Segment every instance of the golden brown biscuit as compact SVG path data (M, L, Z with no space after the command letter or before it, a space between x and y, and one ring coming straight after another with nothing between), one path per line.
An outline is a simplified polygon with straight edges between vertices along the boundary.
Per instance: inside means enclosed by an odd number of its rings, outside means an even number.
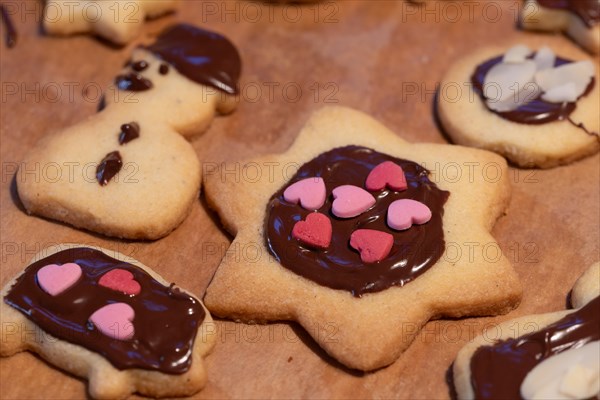
M490 96L493 100L500 99L500 95L506 95L510 99L532 101L509 113L499 113L492 110L483 99L472 78L478 68L482 72L485 66L490 65L495 58L504 56L512 46L482 48L456 61L449 69L443 78L441 84L442 91L438 99L438 113L444 129L455 143L486 149L499 153L520 166L547 168L568 163L594 153L600 149L600 118L597 111L600 107L598 64L581 51L571 47L553 44L548 47L559 57L574 61L588 61L595 70L588 91L574 103L548 103L540 100L546 93L541 93L536 82L527 82L519 86L522 91L516 89L519 77L507 78L508 88L501 89L497 82L490 82ZM534 52L541 50L545 45L543 41L531 39L524 44ZM544 120L544 115L551 115L548 121L543 123L525 122L525 117L521 118L519 114L520 110L528 110L526 116L529 121ZM545 111L539 113L540 107ZM554 111L550 114L550 106ZM532 88L538 92L531 92Z
M510 191L505 160L492 153L458 146L408 143L365 114L344 107L326 107L312 116L288 151L239 163L227 164L205 176L205 193L209 205L217 211L225 228L236 237L207 290L205 303L214 314L250 323L283 320L297 320L329 354L348 367L363 370L373 370L394 362L407 348L425 323L434 318L474 315L492 315L508 312L520 302L521 288L518 278L489 232L509 201ZM338 218L330 210L333 189L352 182L362 187L369 171L363 168L382 159L392 160L406 170L407 189L371 192L379 198L375 205L356 219ZM386 200L412 196L430 207L432 212L429 222L413 218L414 226L401 232L386 227ZM308 179L317 186L314 198L300 198L300 205L317 207L325 197L327 202L314 213L281 199L280 193L301 178L293 174L314 166L324 181ZM315 250L295 237L310 241L310 226L294 225L310 215L319 215L316 220L331 220L332 232L327 250ZM362 253L351 248L352 223L394 237L393 249L382 249L379 240L353 243ZM388 252L379 263L361 262L370 249L375 256ZM314 233L326 237L316 245L327 246L327 225L325 221ZM351 203L370 198L358 187L360 194L347 199ZM325 261L326 256L342 258L345 266ZM235 170L257 172L234 175ZM411 264L403 268L403 256ZM286 214L278 215L280 205ZM413 243L400 237L415 238ZM306 258L316 257L314 262L307 262ZM486 168L495 173L482 173ZM324 262L329 268L319 267Z
M201 176L200 163L192 146L186 139L207 129L217 111L224 113L231 112L236 106L236 86L240 71L240 60L236 48L223 36L188 25L176 25L160 35L156 42L148 47L134 50L132 59L115 80L115 84L106 97L106 107L99 113L58 133L46 135L26 156L20 166L16 179L19 196L28 212L107 235L133 239L156 239L166 235L181 223L198 197ZM195 61L196 57L205 57L208 61L199 66Z
M588 51L597 55L600 51L600 26L599 21L600 13L598 0L586 0L564 1L560 2L544 0L526 0L521 11L520 18L520 22L522 27L529 30L554 32L559 31L564 32Z
M201 302L188 292L171 284L142 263L119 253L97 247L72 244L61 244L37 254L22 273L3 287L0 311L3 340L0 344L0 355L4 357L26 350L34 352L55 366L75 375L89 380L89 392L92 397L105 399L124 398L135 392L154 397L191 395L203 387L207 379L203 358L212 350L216 340L212 318Z
M124 1L72 0L48 0L45 5L43 22L44 30L51 35L70 35L80 33L92 33L118 44L123 45L129 42L137 36L146 18L154 18L175 10L180 0L130 0Z
M571 302L575 310L561 311L551 313L525 316L505 322L494 328L493 340L484 334L477 337L460 350L453 367L455 385L459 399L488 398L560 398L567 399L590 398L597 396L598 362L600 327L598 309L600 302L600 263L594 263L576 283L571 294ZM589 345L578 354L570 351L580 348L585 345ZM591 360L585 360L591 356Z

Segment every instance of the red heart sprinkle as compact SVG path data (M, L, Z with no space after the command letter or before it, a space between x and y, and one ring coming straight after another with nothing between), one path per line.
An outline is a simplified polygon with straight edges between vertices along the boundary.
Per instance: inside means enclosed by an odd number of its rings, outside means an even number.
M316 212L308 215L304 221L298 221L294 226L292 232L292 237L309 246L322 249L326 249L330 244L332 236L332 227L331 222L327 216L321 213Z
M350 241L350 245L355 249L359 251L362 261L366 263L373 263L378 262L386 258L389 254L392 248L394 241L393 236L388 233L380 231L368 229L358 229L351 234Z
M104 274L100 279L98 283L100 285L116 291L122 292L129 295L138 295L141 291L141 286L134 278L132 272L122 269L114 269Z
M386 186L395 191L407 190L407 184L405 175L401 167L393 162L389 161L385 161L374 168L369 174L366 180L365 186L370 191L378 191L384 189Z

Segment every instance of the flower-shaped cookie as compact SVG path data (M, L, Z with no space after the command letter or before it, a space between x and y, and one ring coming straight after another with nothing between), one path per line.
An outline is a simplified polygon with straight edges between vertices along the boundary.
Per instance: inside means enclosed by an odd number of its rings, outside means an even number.
M210 206L217 210L225 227L236 236L231 248L242 253L225 257L206 292L205 303L214 314L247 322L297 320L329 354L352 369L371 370L390 364L408 347L423 325L432 318L506 313L519 303L521 286L509 262L503 255L489 231L508 203L510 192L505 161L493 153L456 146L408 143L368 116L348 108L330 107L319 111L310 119L291 148L286 153L258 158L238 166L237 170L260 171L247 179L231 174L235 166L227 165L205 176L206 196ZM257 256L250 257L245 250L250 247L259 249ZM410 218L402 218L401 212L410 212Z

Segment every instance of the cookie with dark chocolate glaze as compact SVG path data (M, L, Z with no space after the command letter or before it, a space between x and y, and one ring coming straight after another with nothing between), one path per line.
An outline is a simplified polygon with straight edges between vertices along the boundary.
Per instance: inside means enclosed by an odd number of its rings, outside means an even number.
M600 149L600 118L597 111L600 107L600 79L598 63L580 50L564 43L564 39L559 37L537 38L530 37L523 41L501 47L482 47L458 59L451 65L441 81L437 112L444 130L455 143L484 149L496 152L519 166L546 168L567 164L595 153ZM549 60L553 65L544 65Z
M600 344L600 263L595 263L578 279L571 293L572 310L526 316L504 322L494 328L496 340L492 341L485 335L480 335L460 350L453 367L454 382L459 399L526 399L541 398L586 399L597 398L600 394L599 374Z
M88 391L92 397L102 399L124 398L136 392L151 397L168 397L194 394L206 385L207 375L203 359L212 349L216 340L216 330L209 313L195 296L167 281L139 261L114 251L92 246L73 244L61 244L42 251L35 256L21 274L10 281L1 291L0 315L3 339L0 345L0 355L5 357L27 350L34 352L55 366L89 381Z
M292 320L302 325L322 348L344 365L358 370L372 370L386 366L400 357L428 321L435 318L502 314L514 308L520 301L521 285L509 261L502 254L490 231L496 220L504 211L511 197L506 162L494 153L457 146L408 143L369 116L345 107L327 107L317 112L310 118L294 143L285 153L269 155L242 162L240 167L259 168L257 179L237 179L226 173L234 166L226 165L206 176L205 193L209 206L217 211L225 228L235 236L231 249L257 249L251 254L224 258L207 290L204 302L213 314L249 323ZM469 242L485 243L498 252L493 262L478 252L471 257L466 246ZM499 172L498 179L488 180L481 174L469 174L467 165L494 166ZM459 168L456 175L445 176L439 172L449 165Z

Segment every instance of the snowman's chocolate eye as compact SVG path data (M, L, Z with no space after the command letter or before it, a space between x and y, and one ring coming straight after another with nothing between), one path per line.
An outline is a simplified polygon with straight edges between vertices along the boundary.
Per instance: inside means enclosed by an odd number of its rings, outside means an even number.
M169 72L169 68L168 64L163 64L165 63L161 64L159 68L159 72L161 75L165 75Z
M141 72L145 70L149 65L146 61L142 60L140 61L138 61L132 64L132 69L137 72Z
M115 79L115 83L119 90L138 91L143 91L151 89L153 86L152 82L148 79L135 72L129 72L129 73L118 75Z

